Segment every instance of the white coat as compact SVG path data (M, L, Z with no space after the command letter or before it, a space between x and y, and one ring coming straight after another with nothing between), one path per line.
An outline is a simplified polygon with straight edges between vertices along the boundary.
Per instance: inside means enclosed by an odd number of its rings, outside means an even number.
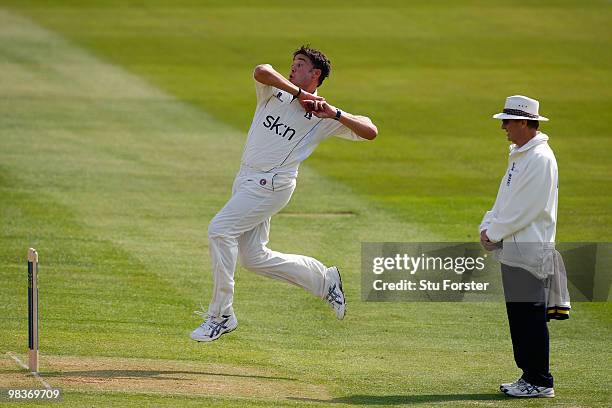
M505 264L526 269L542 279L552 274L554 267L554 245L556 230L558 191L558 170L555 156L547 142L549 137L539 131L536 136L521 147L511 144L507 170L502 178L496 200L491 210L486 213L480 226L480 231L487 230L487 235L492 242L503 241L503 249L496 251L495 255L499 261Z

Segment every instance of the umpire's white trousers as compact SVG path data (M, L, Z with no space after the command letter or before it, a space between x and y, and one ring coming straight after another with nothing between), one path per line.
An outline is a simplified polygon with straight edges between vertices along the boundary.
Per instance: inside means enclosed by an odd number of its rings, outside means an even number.
M208 311L209 315L218 316L233 313L234 274L238 257L242 266L249 270L262 275L294 284L307 290L316 296L323 297L326 266L316 259L305 256L282 253L270 250L266 246L269 240L270 218L284 207L289 201L297 182L293 177L258 172L242 167L234 182L231 198L210 222L208 232L210 253L214 283L213 294Z

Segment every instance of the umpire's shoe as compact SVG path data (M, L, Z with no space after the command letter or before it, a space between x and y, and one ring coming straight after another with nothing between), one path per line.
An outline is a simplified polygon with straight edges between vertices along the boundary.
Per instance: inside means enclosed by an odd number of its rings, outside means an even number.
M238 324L235 315L231 314L232 315L223 315L219 317L208 316L202 324L191 333L190 338L199 342L210 342L216 340L222 335L230 332L236 329Z
M526 398L543 397L547 398L551 398L555 396L554 389L551 387L537 386L533 385L521 378L515 383L508 386L504 388L503 392L507 395L513 397Z
M342 281L338 267L334 266L326 270L324 294L324 297L334 310L336 314L337 319L341 320L344 318L345 314L346 303L342 285Z

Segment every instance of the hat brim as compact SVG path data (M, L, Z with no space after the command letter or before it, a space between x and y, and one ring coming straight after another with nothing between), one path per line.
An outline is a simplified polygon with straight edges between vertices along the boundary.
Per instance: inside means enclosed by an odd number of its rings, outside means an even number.
M528 120L545 121L549 121L549 119L545 117L541 116L539 116L536 118L529 117L523 116L512 115L504 113L500 113L493 115L494 120L495 119L523 119Z

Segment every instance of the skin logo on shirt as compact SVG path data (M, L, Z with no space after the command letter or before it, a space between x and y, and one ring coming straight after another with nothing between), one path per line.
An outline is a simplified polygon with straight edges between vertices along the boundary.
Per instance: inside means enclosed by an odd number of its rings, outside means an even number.
M296 132L294 129L283 123L279 122L281 116L277 116L275 119L273 116L267 116L265 121L263 122L263 126L274 132L278 135L282 136L284 138L288 135L287 141L292 139Z

